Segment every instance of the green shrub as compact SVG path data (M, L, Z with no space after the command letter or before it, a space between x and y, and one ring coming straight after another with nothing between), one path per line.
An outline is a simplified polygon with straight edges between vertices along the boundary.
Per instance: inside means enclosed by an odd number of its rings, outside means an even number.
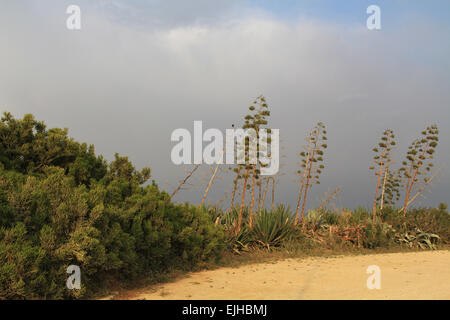
M363 247L373 249L381 247L388 248L392 246L394 241L395 231L392 226L386 223L381 222L380 219L375 219L375 221L371 219L367 219L364 224L365 225L364 234L362 238Z
M324 224L331 225L337 225L341 223L342 223L342 217L337 214L334 212L327 210L321 210L321 214L322 218Z
M395 208L385 208L381 213L382 220L391 225L401 234L412 233L416 232L417 229L422 229L425 233L436 234L440 236L440 242L447 244L450 243L450 216L444 207L440 207L439 209L431 208L410 209L404 217L404 213L399 213L399 210Z
M57 298L78 297L93 294L109 278L128 280L155 275L174 268L189 269L218 259L224 247L224 233L213 224L208 213L200 208L187 205L173 205L166 194L159 191L155 184L142 188L121 179L115 180L107 184L103 182L92 183L90 189L83 185L77 186L74 177L66 176L62 168L48 168L44 177L28 177L20 183L8 180L8 174L3 174L0 195L0 207L2 211L2 224L0 230L0 298ZM78 265L82 272L82 292L67 290L65 286L66 268L72 264ZM130 195L127 190L134 190Z

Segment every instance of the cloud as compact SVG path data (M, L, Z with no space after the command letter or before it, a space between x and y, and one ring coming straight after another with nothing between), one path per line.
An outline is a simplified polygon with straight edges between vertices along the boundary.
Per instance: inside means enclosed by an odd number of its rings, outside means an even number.
M393 128L399 138L398 160L402 157L407 147L424 126L436 122L440 125L442 139L436 162L449 163L449 66L447 58L450 52L446 37L448 26L435 25L424 20L404 28L375 32L368 31L364 25L344 25L318 20L296 19L287 21L242 9L241 14L229 13L236 9L221 1L217 7L198 2L196 7L159 1L144 7L110 1L88 6L83 11L83 30L71 32L65 28L65 12L64 3L47 11L34 2L34 10L23 11L23 5L6 5L0 13L0 37L8 40L0 42L0 106L19 116L25 113L32 113L52 126L68 127L76 139L96 144L97 151L111 159L115 151L128 155L139 167L150 164L155 179L163 185L166 180L174 186L185 170L170 163L170 134L176 127L192 130L193 120L203 120L206 127L225 129L243 119L252 100L260 94L266 95L272 112L270 123L273 128L279 128L286 155L284 170L285 174L277 191L278 200L294 205L296 200L296 185L291 178L296 169L296 156L302 145L305 134L317 121L324 121L328 128L330 142L321 186L314 187L312 199L316 203L327 188L342 187L342 204L351 207L370 204L374 187L374 180L369 171L372 148L385 128ZM443 181L425 204L446 201L450 185ZM181 194L179 200L200 201L202 188ZM141 21L160 18L162 23L130 23L138 14ZM217 188L211 199L219 199L222 191ZM229 10L227 14L219 14L222 5Z

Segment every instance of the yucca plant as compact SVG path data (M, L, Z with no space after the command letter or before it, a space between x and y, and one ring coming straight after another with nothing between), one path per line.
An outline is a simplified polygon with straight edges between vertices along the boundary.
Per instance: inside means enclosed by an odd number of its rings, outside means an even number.
M287 239L293 230L292 220L292 216L289 208L282 205L280 205L272 212L265 209L261 210L255 217L252 233L255 241L267 248L279 246Z

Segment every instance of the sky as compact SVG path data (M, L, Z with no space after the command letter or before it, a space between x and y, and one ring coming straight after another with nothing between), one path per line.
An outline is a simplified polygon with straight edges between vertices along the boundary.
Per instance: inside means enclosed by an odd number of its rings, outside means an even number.
M29 112L52 127L67 127L72 138L94 144L98 153L111 160L116 152L128 156L138 168L150 165L154 181L170 193L191 167L174 165L169 156L175 143L170 141L171 132L180 127L193 131L193 120L202 120L204 128L217 128L224 131L233 124L240 125L252 101L262 93L266 98L271 112L269 127L280 129L283 159L275 200L295 207L298 194L297 161L307 133L319 120L327 126L329 145L325 155L325 166L320 185L313 187L308 207L312 208L321 202L325 192L339 187L341 191L335 205L341 207L371 206L377 181L371 172L372 152L384 130L390 128L396 133L398 145L393 154L397 165L404 157L408 146L427 125L436 124L440 127L440 139L435 164L444 166L444 171L428 196L416 204L435 207L440 202L448 202L450 187L447 164L450 159L450 1L343 1L183 0L126 1L122 0L44 1L33 0L15 1L0 0L0 111L8 111L18 118ZM199 203L211 170L204 165L195 176L189 189L177 195L176 200ZM231 187L231 175L221 172L208 199L214 205ZM81 8L81 30L66 29L66 8L73 3ZM381 30L368 30L366 8L374 3L381 8Z

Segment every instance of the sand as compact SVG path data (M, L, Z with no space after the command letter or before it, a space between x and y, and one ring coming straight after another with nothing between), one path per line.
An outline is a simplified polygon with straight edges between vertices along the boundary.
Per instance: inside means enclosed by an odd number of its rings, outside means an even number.
M247 265L234 268L222 268L215 270L191 273L186 277L170 283L162 284L134 291L115 297L121 299L215 299L219 300L244 299L285 299L289 300L308 299L450 299L450 251L435 251L330 257L316 257L297 259L290 259L273 262ZM370 275L365 272L370 265L377 265L380 269L381 289L368 289L367 280Z

